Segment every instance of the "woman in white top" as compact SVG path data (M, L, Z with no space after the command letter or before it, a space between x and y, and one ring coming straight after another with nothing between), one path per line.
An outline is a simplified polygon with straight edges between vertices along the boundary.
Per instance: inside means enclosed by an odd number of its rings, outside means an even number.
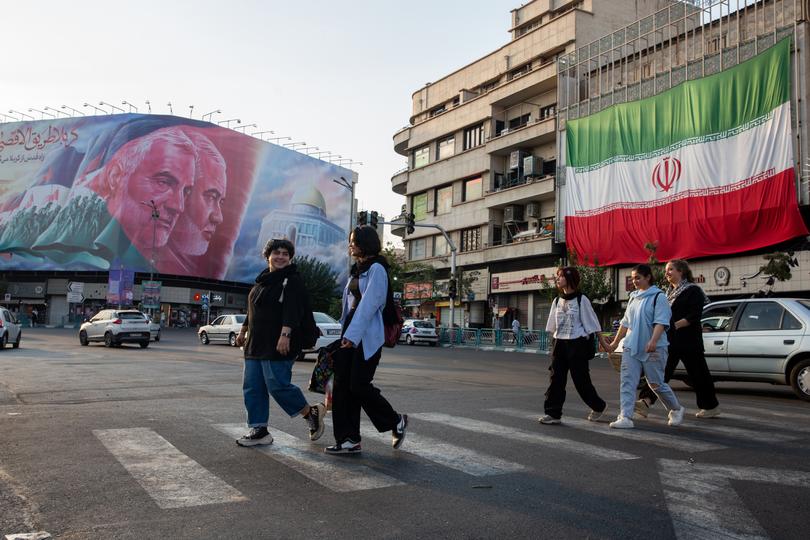
M606 410L606 403L598 394L591 381L589 370L589 360L594 357L595 349L594 343L590 335L602 331L597 317L588 298L579 291L580 275L575 267L565 267L557 269L556 282L561 294L552 304L546 328L553 336L554 340L551 352L550 383L545 395L544 409L545 415L538 420L543 424L560 424L566 393L567 377L569 370L575 387L581 398L591 409L588 420L595 421L602 417Z

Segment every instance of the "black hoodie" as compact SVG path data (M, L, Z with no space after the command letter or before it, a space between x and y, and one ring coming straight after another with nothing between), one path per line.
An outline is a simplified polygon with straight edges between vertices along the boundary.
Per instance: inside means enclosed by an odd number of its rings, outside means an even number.
M282 269L273 271L266 269L257 276L256 283L248 295L248 313L243 325L249 331L244 349L245 359L258 359L281 360L296 356L301 351L300 329L306 307L310 305L308 293L294 263ZM290 341L290 352L287 357L282 357L276 349L282 326L289 326L292 330ZM284 293L283 302L279 302L283 288ZM287 280L286 287L282 284Z

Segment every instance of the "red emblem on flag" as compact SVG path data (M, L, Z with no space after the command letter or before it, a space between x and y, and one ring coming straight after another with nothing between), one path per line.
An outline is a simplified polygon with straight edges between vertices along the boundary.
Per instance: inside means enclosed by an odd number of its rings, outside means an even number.
M656 164L652 174L652 184L656 189L664 192L668 192L680 178L682 169L680 160L676 158L667 156Z

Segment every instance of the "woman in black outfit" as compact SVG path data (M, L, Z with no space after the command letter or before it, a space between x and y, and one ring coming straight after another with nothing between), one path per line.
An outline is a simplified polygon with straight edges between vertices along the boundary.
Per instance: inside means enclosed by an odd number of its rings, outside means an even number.
M666 278L670 285L666 293L673 313L667 336L669 341L668 358L665 370L665 381L668 382L679 362L683 363L695 392L699 411L695 414L699 418L717 417L720 413L719 404L716 397L715 388L705 359L702 332L700 321L703 307L708 301L702 289L695 282L687 262L679 259L674 259L667 263L665 270ZM656 402L656 397L648 385L643 385L635 406L635 412L646 418L649 408Z

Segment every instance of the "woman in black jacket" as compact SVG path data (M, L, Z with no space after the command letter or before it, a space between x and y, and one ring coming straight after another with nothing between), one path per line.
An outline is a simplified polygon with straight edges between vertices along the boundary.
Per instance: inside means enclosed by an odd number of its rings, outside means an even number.
M696 394L699 411L695 414L699 418L717 417L720 413L719 404L716 397L715 388L705 359L701 323L702 311L707 299L702 289L695 282L686 260L674 259L667 263L665 270L666 278L670 285L667 291L667 298L671 306L672 316L667 336L669 341L668 358L665 370L665 381L669 381L679 362L683 363ZM656 402L656 396L646 384L639 393L639 398L635 405L635 412L646 418L649 408Z

